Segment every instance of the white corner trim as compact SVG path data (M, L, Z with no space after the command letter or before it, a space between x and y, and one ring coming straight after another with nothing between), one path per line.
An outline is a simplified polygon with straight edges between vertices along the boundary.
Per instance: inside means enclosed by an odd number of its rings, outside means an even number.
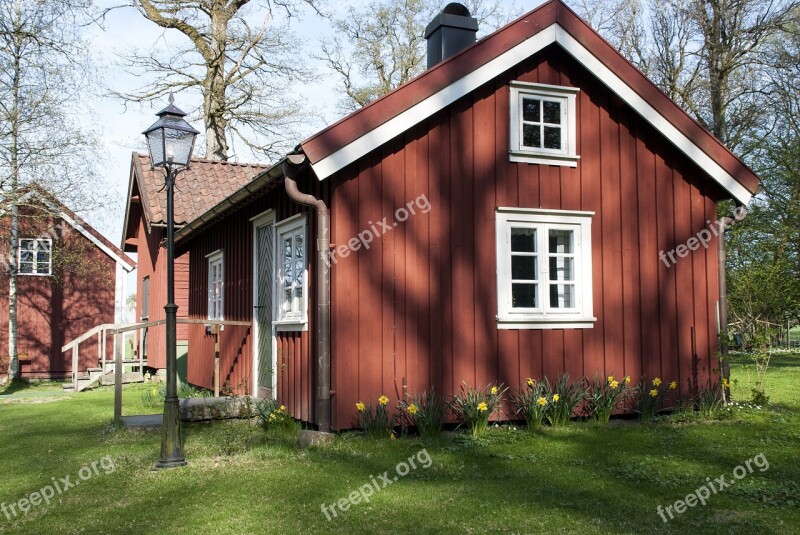
M310 166L321 181L447 106L551 44L556 42L657 129L669 140L740 202L747 204L753 196L748 191L692 141L649 104L558 24L554 23L497 57L343 147Z

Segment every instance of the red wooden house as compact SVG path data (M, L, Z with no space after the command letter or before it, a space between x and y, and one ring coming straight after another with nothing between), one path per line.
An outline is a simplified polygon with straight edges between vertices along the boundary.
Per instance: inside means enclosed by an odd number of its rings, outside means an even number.
M475 44L475 21L458 6L451 5L428 26L429 68L422 75L301 143L296 151L178 232L178 249L190 255L189 316L201 319L222 310L226 319L253 321L253 328L230 328L223 333L222 374L230 382L258 395L274 395L296 417L324 428L352 428L356 403L431 387L447 397L463 383L520 385L527 377L644 375L678 381L683 394L714 381L719 286L716 233L701 245L689 239L712 225L719 200L732 199L746 205L758 186L758 177L559 0L552 0ZM189 381L209 388L213 375L211 339L201 326L189 327Z
M72 356L62 353L62 346L98 324L119 322L125 299L125 275L135 268L135 262L82 219L42 189L35 187L20 197L20 238L18 251L4 256L4 263L11 262L17 270L17 319L20 374L22 378L62 378L70 375L72 370ZM7 355L9 328L9 284L7 270L3 269L0 278L0 346L3 356ZM98 349L96 339L91 339L80 348L79 371L98 366ZM6 237L10 220L4 211L0 217ZM1 358L0 373L6 374L8 365L7 358ZM113 349L109 346L109 358Z
M164 306L166 302L166 251L162 246L166 233L166 194L164 190L164 174L162 169L151 169L149 157L133 152L132 157L122 243L124 252L137 254L136 321L157 321L165 318ZM266 167L257 165L222 162L193 158L190 168L177 174L175 196L175 223L177 228L196 218L245 184ZM189 269L189 255L185 253L175 258L175 293L179 319L188 317ZM163 326L147 330L143 347L148 367L157 370L165 370L165 332ZM178 355L186 355L188 335L185 323L177 325Z

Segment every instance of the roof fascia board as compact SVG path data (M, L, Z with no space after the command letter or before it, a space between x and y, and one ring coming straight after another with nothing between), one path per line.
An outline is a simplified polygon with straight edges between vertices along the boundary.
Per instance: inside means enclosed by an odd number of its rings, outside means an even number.
M39 196L42 200L52 211L69 224L81 234L89 240L102 251L114 260L128 272L132 271L136 267L103 243L103 242L93 235L80 223L74 219L57 205L48 199Z
M688 157L741 203L746 205L752 197L751 193L672 123L652 106L618 76L593 55L568 32L559 26L556 30L556 37L558 44L597 77L606 86L636 111L644 119L660 132Z
M355 140L315 163L310 165L321 182L343 168L426 119L447 106L553 43L557 43L658 130L664 134L680 150L741 203L747 204L753 195L708 155L582 45L557 23L554 23L512 48Z

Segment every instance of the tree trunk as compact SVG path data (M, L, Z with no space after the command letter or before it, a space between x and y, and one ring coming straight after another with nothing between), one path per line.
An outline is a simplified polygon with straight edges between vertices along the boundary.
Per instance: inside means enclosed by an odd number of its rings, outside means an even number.
M227 26L230 18L221 6L214 10L211 15L212 20L211 27L210 57L205 58L208 66L208 72L205 82L204 109L206 121L206 149L207 157L214 160L227 161L228 157L228 146L226 138L227 121L225 116L226 96L225 66L227 35Z
M19 177L19 127L20 112L19 108L21 85L21 45L15 48L12 90L12 104L10 136L10 151L11 179L10 196L12 201L11 212L10 262L8 266L9 286L8 304L9 308L8 354L9 358L8 377L12 381L20 376L19 355L18 356L17 280L19 245L19 210L18 199Z

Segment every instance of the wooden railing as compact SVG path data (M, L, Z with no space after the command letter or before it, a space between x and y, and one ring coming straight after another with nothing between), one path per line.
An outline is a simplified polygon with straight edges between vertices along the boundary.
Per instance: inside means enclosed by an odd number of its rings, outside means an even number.
M98 359L103 376L106 372L107 339L110 334L114 335L114 357L115 395L114 418L121 418L122 396L122 375L125 362L123 358L124 346L123 334L127 332L136 332L138 349L138 358L127 362L131 364L138 364L140 371L144 370L144 341L143 330L166 324L166 319L130 324L100 324L62 347L62 352L71 351L72 361L72 379L74 391L78 392L79 356L79 347L81 343L86 341L97 335L98 339ZM215 337L214 393L215 397L219 396L220 388L219 380L220 372L220 332L223 325L252 327L252 322L220 320L208 320L177 318L177 324L197 324L210 326Z

